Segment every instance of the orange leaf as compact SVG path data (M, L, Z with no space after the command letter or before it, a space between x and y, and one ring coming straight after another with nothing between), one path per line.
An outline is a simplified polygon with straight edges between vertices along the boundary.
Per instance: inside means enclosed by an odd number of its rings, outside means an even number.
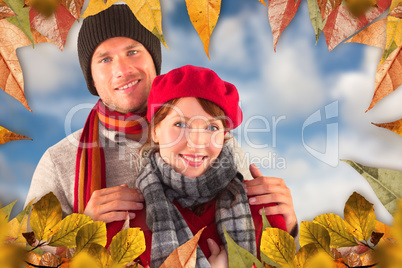
M372 123L375 125L379 127L385 128L398 134L402 136L402 119L400 119L400 120L388 123Z
M160 267L161 268L177 267L178 268L190 268L195 267L196 263L196 257L197 245L202 232L205 228L204 226L204 228L197 232L197 234L191 239L171 253L167 259L165 261Z
M264 0L257 0L259 1L265 5L266 7L266 4Z
M324 21L342 2L342 0L317 0L321 12L322 20Z
M366 28L361 31L350 39L345 42L346 43L352 42L364 44L372 46L375 46L383 49L385 47L386 43L386 34L387 22L387 18L384 18L370 25Z
M81 12L82 7L84 3L84 0L61 0L61 4L71 13L76 20L79 20Z
M50 16L46 17L38 12L34 9L30 9L30 22L31 26L43 35L50 39L58 48L62 51L66 42L67 36L70 29L75 20L75 18L61 5L59 5L54 13Z
M0 0L0 19L6 18L7 17L11 17L16 15L4 2Z
M28 137L17 134L12 132L8 130L3 127L0 126L0 145L1 145L7 142L11 141L24 139L28 139L33 140Z
M6 20L0 20L0 88L21 102L27 109L31 111L25 98L24 91L24 85L22 72L16 53L16 49L20 47L27 46L32 44L24 32L17 27ZM34 39L34 43L48 42L49 40L41 35L35 30L31 29Z
M51 267L57 267L60 263L59 259L56 256L49 252L45 252L41 257L41 259L39 264L40 266Z
M369 107L366 112L372 108L373 108L375 104L389 94L396 90L402 83L402 78L401 74L402 68L402 58L401 47L396 48L384 62L382 65L378 66L375 78L375 90L373 98L371 103Z
M41 256L33 252L28 252L26 256L26 262L27 262L34 265L39 265L41 257ZM26 264L25 268L33 268L35 267L27 264Z
M345 258L345 262L348 266L349 267L355 267L363 265L359 255L356 253L352 252L346 257Z
M334 11L328 16L327 22L323 30L326 40L329 51L330 51L334 48L340 43L347 38L354 34L374 20L390 7L391 1L389 0L378 1L378 8L373 7L368 10L365 14L358 18L357 18L350 13L347 8L346 5L342 4Z
M365 266L373 265L377 263L379 263L378 262L375 257L375 251L371 250L365 253L360 256L362 264L360 265Z
M273 41L274 51L276 51L276 45L280 36L285 28L286 28L291 21L295 15L297 11L300 4L301 0L290 0L270 0L268 6L268 15L271 28L273 35Z
M204 49L209 59L209 46L210 38L218 20L220 12L221 4L221 0L200 0L196 1L192 0L186 0L186 3L189 16L192 23L203 43Z

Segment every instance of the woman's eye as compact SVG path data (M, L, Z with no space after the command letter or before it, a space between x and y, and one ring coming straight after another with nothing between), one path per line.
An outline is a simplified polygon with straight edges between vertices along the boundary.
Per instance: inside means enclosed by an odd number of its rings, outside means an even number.
M175 123L176 128L177 127L184 128L187 126L186 124L182 122L177 122L179 123Z
M218 131L219 129L220 128L214 125L209 125L207 128L207 130L212 131Z

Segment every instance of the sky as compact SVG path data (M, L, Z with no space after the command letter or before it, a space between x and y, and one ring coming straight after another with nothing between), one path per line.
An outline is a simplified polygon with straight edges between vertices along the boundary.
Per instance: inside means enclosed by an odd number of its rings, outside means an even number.
M402 119L402 91L398 89L378 103L373 109L366 113L374 93L374 78L377 64L381 55L380 49L359 44L341 44L329 53L323 34L315 45L315 34L308 15L307 2L303 0L296 15L282 35L274 53L271 29L269 24L266 6L256 0L240 0L222 1L221 13L210 43L210 60L206 55L201 42L189 19L184 0L161 0L163 30L168 49L163 46L162 73L187 64L211 68L223 79L232 83L237 87L244 116L243 124L234 133L250 162L256 164L266 176L283 178L291 191L298 221L311 221L314 217L326 213L333 213L342 216L345 202L356 191L373 204L378 220L392 225L392 218L382 205L364 178L348 165L338 159L349 159L368 166L398 170L402 171L402 138L393 132L374 126L370 122L381 123ZM37 164L45 150L72 132L83 127L89 111L98 100L88 92L78 61L76 43L80 22L75 22L69 33L64 51L60 51L51 43L17 49L24 76L26 97L33 114L5 92L0 90L0 125L12 131L34 139L9 142L0 146L0 200L4 205L18 199L13 213L21 212L30 184L31 178Z

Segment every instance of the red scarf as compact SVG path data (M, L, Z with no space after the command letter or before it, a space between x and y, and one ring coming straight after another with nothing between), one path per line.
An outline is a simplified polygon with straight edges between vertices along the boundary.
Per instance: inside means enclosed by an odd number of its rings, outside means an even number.
M107 129L128 134L137 134L143 132L142 124L146 119L146 112L142 113L133 113L123 114L112 110L106 107L100 99L90 112L82 132L77 153L75 178L74 197L74 204L73 213L83 213L87 204L89 201L93 192L106 187L106 177L104 152L99 141L99 120Z

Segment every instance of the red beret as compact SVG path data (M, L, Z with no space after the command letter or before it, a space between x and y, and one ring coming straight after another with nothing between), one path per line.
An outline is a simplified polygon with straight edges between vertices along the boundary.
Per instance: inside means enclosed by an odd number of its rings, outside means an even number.
M189 97L203 98L212 102L219 106L224 112L228 119L226 121L229 128L234 130L242 121L242 112L239 106L239 95L236 88L233 84L224 81L212 70L205 68L188 65L173 70L163 75L160 75L155 78L148 98L148 105L147 118L150 123L152 118L159 108L165 103L176 98Z

